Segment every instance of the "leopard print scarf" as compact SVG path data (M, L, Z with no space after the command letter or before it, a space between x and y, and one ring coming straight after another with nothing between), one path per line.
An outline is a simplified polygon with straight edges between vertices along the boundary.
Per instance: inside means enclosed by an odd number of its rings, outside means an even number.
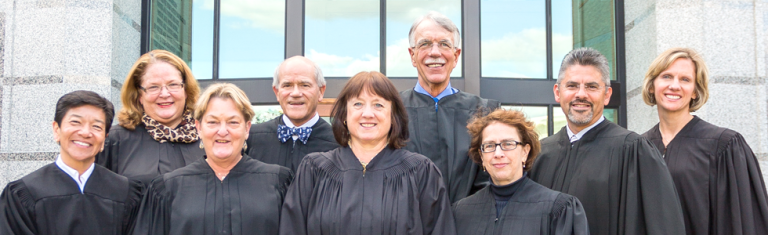
M142 121L145 125L148 132L155 140L161 143L168 142L194 143L199 139L192 114L188 109L183 114L181 123L174 130L160 123L153 119L145 113L143 116Z

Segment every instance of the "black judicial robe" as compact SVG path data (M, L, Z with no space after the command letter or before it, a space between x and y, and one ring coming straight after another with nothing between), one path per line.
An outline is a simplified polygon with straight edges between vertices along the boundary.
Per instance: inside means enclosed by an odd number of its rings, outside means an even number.
M484 172L480 170L480 166L474 163L468 156L468 151L471 139L466 127L475 112L481 107L491 110L501 107L499 101L484 99L475 95L461 91L455 94L447 96L439 100L437 113L435 109L435 103L432 97L416 92L413 88L400 93L401 97L408 112L408 125L410 137L405 149L421 154L429 158L439 169L446 184L451 202L457 201L475 192L488 184L489 176Z
M247 152L249 156L253 158L269 164L277 164L288 168L295 172L303 157L310 153L317 152L324 152L332 150L339 146L333 135L331 125L321 118L312 127L312 131L307 141L306 145L301 141L290 138L283 144L277 137L277 131L278 125L284 125L283 116L280 116L267 122L256 124L251 127L247 143L248 147Z
M438 169L424 156L404 150L386 147L370 161L364 169L349 147L341 147L330 152L308 154L299 166L296 176L287 193L280 221L280 234L291 235L320 234L429 234L449 235L455 234L455 227L448 197Z
M740 134L732 130L715 126L695 116L670 142L665 149L658 124L642 135L647 138L662 152L678 193L683 211L687 234L710 234L725 235L768 234L768 205L765 186L759 164L753 152Z
M681 208L672 179L658 150L648 140L609 121L605 120L586 133L580 140L571 144L565 127L555 134L542 140L541 152L536 160L530 173L530 178L543 186L575 196L581 201L588 219L590 233L594 235L615 234L684 234L685 230Z
M153 139L147 131L143 123L136 126L135 130L130 130L118 125L112 127L108 136L105 141L105 149L96 156L96 163L101 165L119 174L142 181L146 184L159 175L167 173L190 164L199 159L205 154L204 150L199 148L199 141L192 143L175 143L169 142L161 143Z
M78 185L69 175L53 163L45 166L16 181L8 184L0 197L0 234L44 234L48 235L63 234L130 234L133 227L140 202L143 186L140 182L118 175L98 165L94 165L94 169L86 183L82 194Z
M453 208L457 229L457 235L514 235L521 234L530 235L539 234L546 235L589 234L586 215L579 201L576 197L549 189L523 176L520 183L524 184L511 197L497 219L496 212L496 201L490 187L486 187L474 194L455 203Z
M271 164L267 164L243 155L242 159L233 167L223 181L219 180L206 161L201 159L187 166L163 175L152 181L144 197L134 231L136 235L159 234L183 234L188 235L203 234L278 234L280 212L286 189L292 179L292 174L287 168Z

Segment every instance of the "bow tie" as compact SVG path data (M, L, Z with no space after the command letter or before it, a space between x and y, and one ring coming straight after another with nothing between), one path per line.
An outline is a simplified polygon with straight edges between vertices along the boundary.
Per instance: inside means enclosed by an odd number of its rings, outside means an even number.
M283 143L284 143L290 138L294 135L297 135L299 140L301 140L303 144L306 144L312 130L312 128L310 127L293 127L293 128L283 125L278 125L277 134L278 139Z

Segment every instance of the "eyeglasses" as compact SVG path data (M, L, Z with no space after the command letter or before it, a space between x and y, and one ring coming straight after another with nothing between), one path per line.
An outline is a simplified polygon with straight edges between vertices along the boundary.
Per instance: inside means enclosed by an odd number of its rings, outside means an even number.
M141 89L147 94L150 95L155 95L159 94L162 90L163 86L164 87L170 92L176 92L180 91L184 89L184 83L172 83L167 85L159 86L155 85L147 87L138 87Z
M494 152L497 148L497 146L502 147L500 148L504 151L508 151L516 149L516 147L522 143L517 141L511 140L507 140L500 143L484 143L480 146L483 153L490 153Z
M415 46L411 48L416 48L421 51L428 51L432 49L435 44L432 41L422 40ZM451 43L446 40L443 40L439 42L438 41L437 46L440 51L451 51L454 47Z

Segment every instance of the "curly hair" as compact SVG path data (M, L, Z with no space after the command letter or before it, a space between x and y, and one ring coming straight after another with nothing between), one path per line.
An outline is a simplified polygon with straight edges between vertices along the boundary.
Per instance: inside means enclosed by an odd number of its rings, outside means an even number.
M531 169L535 159L538 155L541 149L539 139L539 135L534 131L535 126L534 122L528 121L522 112L515 110L496 109L496 110L486 115L487 112L478 111L467 126L468 131L471 135L471 139L469 151L470 158L476 163L482 165L482 158L481 145L484 140L482 134L485 128L494 123L501 123L515 128L520 136L523 145L530 145L531 147L525 162L525 166L522 170L527 171Z

